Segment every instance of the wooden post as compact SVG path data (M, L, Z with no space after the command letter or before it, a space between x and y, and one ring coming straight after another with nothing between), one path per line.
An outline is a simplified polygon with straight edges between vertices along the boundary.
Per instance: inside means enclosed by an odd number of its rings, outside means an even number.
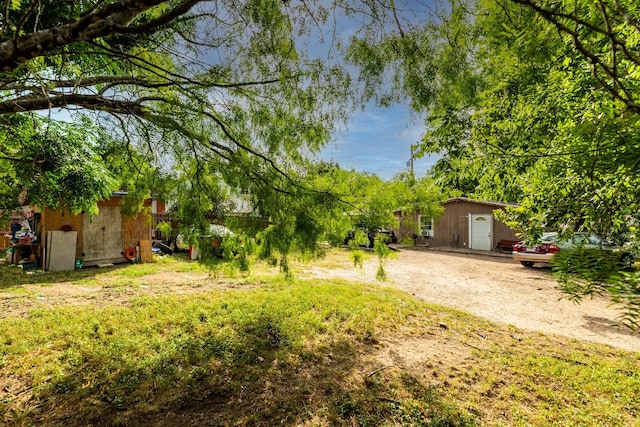
M153 260L152 249L152 244L151 240L140 240L139 243L140 252L139 254L141 263L150 262L154 261Z

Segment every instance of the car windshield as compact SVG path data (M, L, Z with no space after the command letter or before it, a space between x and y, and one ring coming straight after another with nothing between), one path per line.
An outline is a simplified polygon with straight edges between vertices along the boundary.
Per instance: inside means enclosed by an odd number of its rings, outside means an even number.
M221 236L219 237L230 236L234 234L234 233L226 227L222 225L216 224L211 224L210 227L210 234L214 236Z
M544 233L541 237L541 242L546 243L552 243L557 241L557 233Z
M567 238L559 239L557 233L553 232L549 233L544 233L541 238L541 243L551 243L564 244L568 243L576 246L589 245L593 245L608 244L599 237L595 235L579 232L575 233Z
M594 235L590 235L590 243L596 245L600 245L601 243L605 243L599 237Z

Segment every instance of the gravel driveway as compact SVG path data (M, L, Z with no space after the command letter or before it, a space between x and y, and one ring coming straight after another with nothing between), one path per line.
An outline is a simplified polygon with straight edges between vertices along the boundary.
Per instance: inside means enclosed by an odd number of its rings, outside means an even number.
M625 350L640 351L640 333L631 333L617 322L619 311L610 305L609 299L603 296L584 300L579 304L567 300L559 290L548 268L525 268L508 257L498 257L426 250L407 250L399 249L397 258L388 260L385 266L389 279L385 284L408 292L420 299L472 313L492 321L510 324L522 329L533 330L606 344ZM378 283L375 278L377 258L372 257L366 261L362 270L349 266L328 269L314 268L312 274L317 277L338 277L350 280Z

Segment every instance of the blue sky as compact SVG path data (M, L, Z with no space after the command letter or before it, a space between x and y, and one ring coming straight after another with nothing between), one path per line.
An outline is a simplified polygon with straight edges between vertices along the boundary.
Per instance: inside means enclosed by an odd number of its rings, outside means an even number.
M334 141L325 147L320 157L324 160L337 162L344 169L354 169L360 172L371 172L386 180L390 179L399 172L408 170L407 163L410 157L411 145L420 141L425 131L424 119L420 117L412 117L409 108L405 106L396 106L388 108L379 108L370 103L364 111L356 111L348 125L348 129L341 130L334 135ZM423 176L436 161L436 157L432 156L414 160L414 171L417 177Z
M386 180L390 179L399 172L408 170L407 164L411 155L411 145L419 142L426 131L424 116L412 115L408 106L396 105L389 108L378 108L372 100L364 111L355 111L346 129L342 129L334 134L334 141L325 147L320 156L323 160L336 162L344 169L354 169L361 172L371 172ZM405 29L425 20L437 7L432 0L398 0L395 6L401 11L400 18ZM336 28L336 37L345 43L361 28L359 20L352 16L346 17L338 13L334 16ZM417 177L424 176L437 159L437 155L414 160L414 171ZM329 37L322 42L315 40L316 44L312 44L314 53L321 57L327 53L328 47L333 45L333 40ZM396 21L392 20L389 30L390 34L396 31ZM352 67L356 82L358 70ZM331 36L331 31L327 29L326 34ZM363 21L367 21L369 16L364 16Z

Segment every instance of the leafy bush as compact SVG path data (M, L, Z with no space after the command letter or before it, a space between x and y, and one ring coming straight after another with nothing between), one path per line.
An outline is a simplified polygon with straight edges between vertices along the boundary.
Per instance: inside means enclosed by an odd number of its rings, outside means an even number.
M353 260L354 266L355 267L363 268L364 253L363 250L355 249L351 251L351 256Z
M167 222L161 222L156 225L156 229L160 230L161 236L164 241L168 240L171 235L172 232L172 228L171 223Z
M551 264L553 270L559 281L560 289L572 300L576 302L587 296L610 294L613 302L621 306L621 322L631 329L640 329L640 274L635 271L621 271L624 266L620 259L620 254L596 249L579 248L573 251L561 252L555 255Z

